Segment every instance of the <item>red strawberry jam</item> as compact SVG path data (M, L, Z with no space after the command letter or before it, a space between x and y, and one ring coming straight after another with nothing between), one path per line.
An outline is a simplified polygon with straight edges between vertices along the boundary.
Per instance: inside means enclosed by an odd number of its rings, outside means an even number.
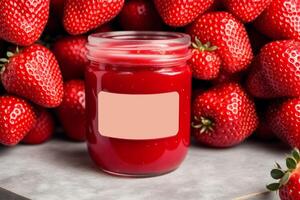
M176 169L180 165L187 153L190 137L190 110L191 88L191 71L186 62L190 55L189 47L190 43L190 38L187 34L162 32L108 32L90 35L88 46L89 51L88 56L91 62L86 71L86 101L88 149L91 157L102 170L112 174L126 176L153 176L169 172Z

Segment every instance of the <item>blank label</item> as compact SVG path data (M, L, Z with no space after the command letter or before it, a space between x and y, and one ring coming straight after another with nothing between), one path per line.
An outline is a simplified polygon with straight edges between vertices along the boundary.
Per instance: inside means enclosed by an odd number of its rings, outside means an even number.
M102 136L114 138L138 140L151 139L156 139L169 137L177 135L179 127L179 94L176 92L172 92L156 94L124 94L112 93L101 91L98 95L98 130Z

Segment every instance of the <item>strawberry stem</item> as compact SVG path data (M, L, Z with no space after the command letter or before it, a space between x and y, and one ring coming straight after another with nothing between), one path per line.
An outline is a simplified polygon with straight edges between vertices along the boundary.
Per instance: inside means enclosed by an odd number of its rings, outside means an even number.
M212 120L201 116L199 120L199 118L195 116L194 118L195 122L192 122L192 127L196 129L200 129L200 134L213 132L214 129L213 128L215 124L214 123Z
M199 50L203 52L204 51L209 51L211 52L217 50L218 47L216 46L211 46L211 43L209 42L205 43L207 44L202 44L202 43L196 36L195 38L195 42L192 42L192 47Z

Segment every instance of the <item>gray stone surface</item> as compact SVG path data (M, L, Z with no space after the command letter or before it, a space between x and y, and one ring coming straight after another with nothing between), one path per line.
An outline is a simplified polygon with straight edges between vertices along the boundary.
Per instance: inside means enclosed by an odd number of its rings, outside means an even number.
M179 169L166 175L152 178L138 178L140 179L114 177L104 174L95 167L87 155L85 144L81 143L74 143L61 140L54 140L43 145L33 146L20 145L14 148L0 147L0 187L2 187L31 199L44 200L125 200L165 200L169 199L176 200L223 200L232 199L252 193L260 192L264 191L265 184L270 181L269 172L275 161L281 161L289 150L279 144L266 144L253 141L249 141L234 148L226 149L213 149L197 146L191 146L188 156L185 161ZM254 200L277 200L276 194L266 194L245 199Z

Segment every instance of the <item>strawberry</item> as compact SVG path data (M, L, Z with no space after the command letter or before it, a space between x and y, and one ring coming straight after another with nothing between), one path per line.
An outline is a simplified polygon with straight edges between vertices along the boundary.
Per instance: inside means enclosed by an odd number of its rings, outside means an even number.
M119 16L119 21L122 28L126 30L160 30L162 27L161 19L155 8L155 7L152 1L146 0L130 0L125 3L125 4Z
M36 122L28 133L24 138L22 141L23 143L30 144L40 144L45 142L48 140L49 140L53 133L54 129L54 121L50 113L45 109L40 109L38 112L38 114Z
M273 0L223 0L224 6L234 15L243 22L250 22L252 21L260 15L266 8L270 3Z
M64 129L67 135L72 139L77 141L81 141L85 140L85 122L86 124L85 115L85 89L84 82L80 80L70 80L64 84L64 96L62 104L57 108L58 115Z
M64 10L63 23L66 30L69 34L76 35L82 34L96 28L109 21L117 15L121 10L125 0L115 0L111 1L105 0L101 1L89 0L66 0L65 3Z
M279 195L281 200L299 200L300 198L300 173L299 168L300 158L300 154L299 150L297 148L293 149L290 155L285 160L287 168L286 170L282 169L282 168L277 162L274 169L272 169L271 174L270 172L272 178L276 180L277 181L268 185L267 184L267 189L271 191L275 191L279 190Z
M0 143L5 145L12 146L18 144L24 137L32 127L36 121L36 116L32 106L24 100L20 98L12 96L1 96L0 99Z
M278 41L272 42L268 44L263 47L260 53L260 62L262 70L262 73L265 78L267 82L275 93L277 97L295 97L300 96L300 74L299 76L300 68L300 42L292 40L286 40L282 41Z
M292 147L296 147L299 148L300 146L300 99L299 97L297 98L284 100L283 102L276 102L270 105L267 112L266 117L267 115L267 121L268 125L275 134L281 139Z
M215 51L220 57L222 61L221 70L231 73L237 72L246 69L248 65L251 61L253 57L251 46L244 25L234 18L230 13L224 12L211 12L213 13L208 13L201 16L197 19L187 28L187 32L192 36L192 38L198 37L203 43L210 42L213 46L217 46L219 48Z
M300 40L300 4L299 0L274 0L266 9L262 14L262 15L258 17L255 23L256 28L262 33L274 39L293 39Z
M89 64L89 62L86 56L87 52L86 46L87 42L87 38L84 36L68 36L58 40L53 44L52 51L57 59L63 76L66 80L78 78L83 78L84 76L85 67Z
M269 84L265 77L265 75L262 71L260 63L259 58L255 58L251 65L251 69L250 73L249 73L246 81L247 91L253 96L258 98L262 98L266 99L270 98L274 98L277 96L276 95L272 88Z
M214 0L191 0L187 1L183 0L154 0L155 5L161 17L166 24L170 26L177 27L185 26L195 20L198 16L206 11L212 4Z
M27 46L32 44L39 38L43 31L48 19L49 13L49 0L38 1L18 0L20 1L6 0L1 0L0 5L0 38L17 45Z
M18 50L18 48L15 54L8 52L8 59L1 59L1 61L5 63L1 65L2 67L1 79L4 87L8 92L28 99L41 106L46 107L57 107L61 103L63 95L63 85L61 73L57 62L53 54L46 48L37 44L24 48L20 53Z
M221 85L205 92L197 97L194 101L193 106L193 119L192 126L194 135L197 141L208 146L217 147L228 147L236 145L240 143L248 137L255 129L258 123L258 118L255 111L254 103L249 98L239 84L235 83L230 83Z
M209 42L203 45L200 40L196 37L195 39L195 43L192 43L192 47L194 48L192 51L192 56L190 60L188 62L191 67L192 67L193 75L195 78L204 80L208 80L216 78L218 75L221 63L221 60L219 56L214 52L217 48L216 46L211 46Z

